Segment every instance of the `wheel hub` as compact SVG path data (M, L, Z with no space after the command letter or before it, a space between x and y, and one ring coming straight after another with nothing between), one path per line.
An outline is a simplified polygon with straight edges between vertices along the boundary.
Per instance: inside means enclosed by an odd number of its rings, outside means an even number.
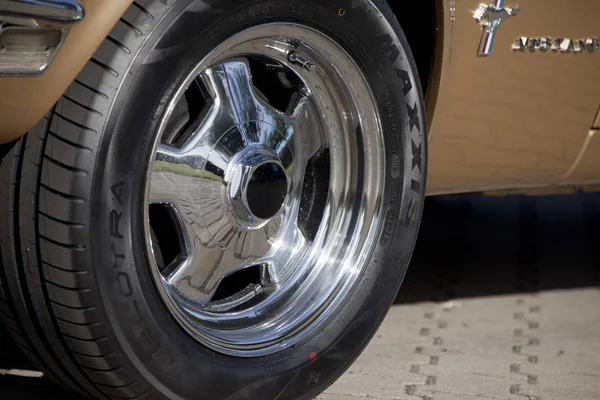
M277 215L284 205L288 190L288 181L286 172L279 162L269 161L256 167L246 188L246 200L251 212L258 218L265 219L269 219Z
M283 209L290 185L287 174L279 158L273 149L254 143L235 156L228 166L226 170L224 179L230 211L242 228L250 230L259 229L274 217L278 216Z

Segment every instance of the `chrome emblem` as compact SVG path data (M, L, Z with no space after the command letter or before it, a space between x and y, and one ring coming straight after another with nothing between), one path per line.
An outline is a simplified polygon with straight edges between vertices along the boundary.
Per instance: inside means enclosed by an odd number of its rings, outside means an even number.
M504 0L492 0L491 4L480 3L479 8L474 13L474 18L484 27L478 53L479 56L486 56L490 54L492 50L497 28L511 16L516 14L521 10L518 8L504 8Z
M513 45L511 49L523 52L527 50L531 52L537 52L535 51L546 52L551 51L555 52L568 53L594 52L600 49L600 40L596 37L592 37L580 39L561 38L543 37L534 38L528 37L519 37Z

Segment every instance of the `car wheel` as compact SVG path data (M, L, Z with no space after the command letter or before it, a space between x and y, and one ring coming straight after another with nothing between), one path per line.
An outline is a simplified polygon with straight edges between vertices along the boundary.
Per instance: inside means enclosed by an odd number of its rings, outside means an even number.
M426 170L426 137L423 100L414 60L396 19L385 1L265 0L135 1L47 117L13 147L0 163L0 314L19 345L37 366L62 385L93 398L311 399L334 382L365 348L393 301L404 276L415 242L422 210Z

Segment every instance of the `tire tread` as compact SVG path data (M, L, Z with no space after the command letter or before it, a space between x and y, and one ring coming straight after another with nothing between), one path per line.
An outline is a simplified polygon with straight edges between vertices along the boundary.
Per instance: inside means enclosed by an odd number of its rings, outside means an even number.
M96 160L95 150L98 145L106 116L129 66L152 28L171 6L159 0L141 0L132 4L66 92L43 120L16 144L9 154L0 161L0 305L0 317L19 346L36 367L63 386L91 398L135 399L149 396L151 389L121 354L117 344L109 339L111 332L99 295L93 283L94 273L88 251L89 239L83 235L91 219L87 206L90 202L88 195Z

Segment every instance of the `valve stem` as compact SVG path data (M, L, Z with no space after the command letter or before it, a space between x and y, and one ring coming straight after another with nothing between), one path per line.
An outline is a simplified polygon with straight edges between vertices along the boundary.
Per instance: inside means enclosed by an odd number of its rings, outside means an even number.
M314 68L314 64L313 64L309 61L301 56L297 53L297 52L293 51L288 54L288 60L292 63L300 66L311 73Z

